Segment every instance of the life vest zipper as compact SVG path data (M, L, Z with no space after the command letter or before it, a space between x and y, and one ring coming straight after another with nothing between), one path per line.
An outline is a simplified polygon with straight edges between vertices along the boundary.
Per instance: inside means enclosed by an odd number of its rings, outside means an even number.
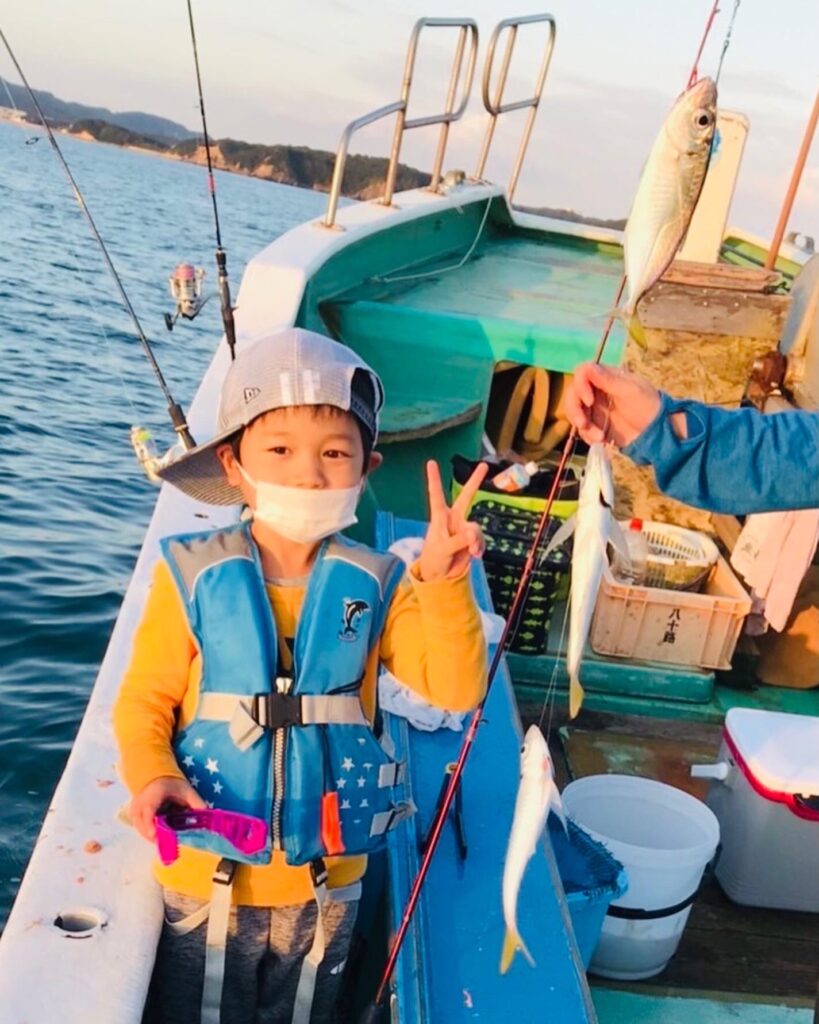
M271 835L274 849L282 849L282 817L284 797L284 761L286 738L286 728L274 729L273 739L274 795L271 818ZM277 692L285 694L289 691L292 681L286 678L278 677L276 681Z

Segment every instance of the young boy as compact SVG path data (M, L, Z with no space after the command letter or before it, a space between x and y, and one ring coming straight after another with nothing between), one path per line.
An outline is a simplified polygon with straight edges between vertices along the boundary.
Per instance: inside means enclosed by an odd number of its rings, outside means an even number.
M113 715L123 777L132 794L131 817L142 837L155 840L154 816L169 808L221 808L260 817L270 826L271 840L260 854L242 857L219 836L182 833L178 860L155 870L165 894L166 921L159 947L151 997L160 1020L178 1023L269 1024L330 1022L353 929L366 855L411 808L398 800L402 773L373 733L379 663L428 701L456 712L474 707L486 691L485 644L468 577L469 561L483 552L480 529L465 519L469 504L487 469L480 466L450 509L435 462L427 465L431 521L420 557L407 571L397 559L351 542L338 533L356 521L355 508L368 474L382 462L374 448L383 398L380 379L353 351L323 336L291 328L242 350L225 374L215 439L185 454L162 473L166 480L195 498L215 504L247 504L253 516L231 528L166 538Z

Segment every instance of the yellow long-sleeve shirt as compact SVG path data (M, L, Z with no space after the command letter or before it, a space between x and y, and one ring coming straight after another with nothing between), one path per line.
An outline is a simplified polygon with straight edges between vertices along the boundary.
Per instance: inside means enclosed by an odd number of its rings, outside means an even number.
M134 795L160 776L184 778L170 746L175 728L185 726L196 712L202 660L188 624L183 605L166 562L157 563L143 615L135 633L131 658L114 709L114 727L120 751L120 771L129 790ZM401 582L390 604L382 636L368 659L360 694L363 707L371 722L374 715L379 662L429 703L457 712L475 707L486 690L486 652L480 619L467 574L455 579L421 582L412 568ZM234 879L233 900L242 905L279 906L308 902L314 896L308 866L287 866L282 851L274 851L269 865L239 865ZM217 856L181 845L179 858L169 867L156 863L155 876L164 887L198 898L209 899ZM294 637L305 591L305 581L266 584L280 640L280 657L289 668L290 652L285 641ZM362 877L366 866L366 855L327 859L329 887L345 886Z

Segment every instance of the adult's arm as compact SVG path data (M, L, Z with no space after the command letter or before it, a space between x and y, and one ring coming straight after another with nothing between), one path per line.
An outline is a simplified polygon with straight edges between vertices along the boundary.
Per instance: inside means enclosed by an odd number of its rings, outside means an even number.
M764 415L753 409L728 410L691 401L680 401L660 392L660 408L653 420L633 441L623 447L623 453L640 465L650 464L654 470L658 485L663 492L688 504L712 511L740 515L769 511L819 507L819 414L797 411ZM684 437L679 435L679 413L685 417Z

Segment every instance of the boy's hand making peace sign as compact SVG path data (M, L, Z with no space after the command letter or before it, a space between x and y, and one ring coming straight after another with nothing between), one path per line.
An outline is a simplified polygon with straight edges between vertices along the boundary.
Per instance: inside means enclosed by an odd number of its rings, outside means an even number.
M443 488L439 467L435 461L428 461L426 466L429 503L429 526L418 564L419 577L424 581L430 581L458 577L465 571L472 557L481 557L484 550L483 533L478 525L466 519L472 499L486 476L489 468L486 463L478 464L451 507L447 503Z

